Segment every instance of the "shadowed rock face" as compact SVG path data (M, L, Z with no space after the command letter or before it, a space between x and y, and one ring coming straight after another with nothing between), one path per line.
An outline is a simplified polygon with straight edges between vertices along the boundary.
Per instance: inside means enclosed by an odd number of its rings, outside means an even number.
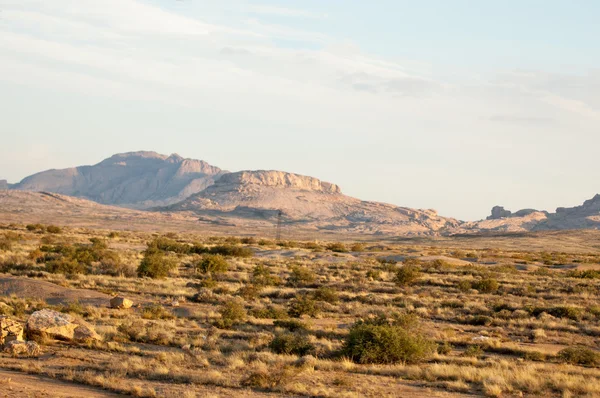
M99 203L135 208L144 208L167 205L178 202L214 183L225 172L201 160L185 159L175 154L168 156L152 152L132 152L115 155L95 165L58 170L48 170L28 177L12 187L12 189L50 192L89 199Z

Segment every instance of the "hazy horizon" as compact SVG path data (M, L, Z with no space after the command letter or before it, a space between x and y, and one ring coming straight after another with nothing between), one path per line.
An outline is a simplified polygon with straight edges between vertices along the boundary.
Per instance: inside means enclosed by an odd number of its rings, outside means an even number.
M600 53L593 37L600 37L600 27L595 20L600 11L600 3L548 1L480 3L465 1L382 1L375 5L363 2L276 1L75 0L0 0L0 106L3 111L0 154L0 178L13 183L39 171L97 163L114 154L142 149L200 159L226 170L271 169L308 175L339 185L347 196L415 208L435 208L441 215L464 220L484 219L495 204L514 210L529 208L552 211L558 206L576 206L600 191L594 184L600 176L595 160L600 138Z

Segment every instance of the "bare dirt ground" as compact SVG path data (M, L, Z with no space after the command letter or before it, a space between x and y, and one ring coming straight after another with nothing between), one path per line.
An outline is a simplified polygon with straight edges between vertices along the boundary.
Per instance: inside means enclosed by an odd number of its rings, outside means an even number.
M27 397L36 398L78 398L82 397L91 398L114 398L122 396L95 388L73 383L66 382L37 375L26 374L21 372L17 372L0 370L0 398L23 398Z
M71 302L78 302L83 305L107 306L111 297L110 296L96 291L85 289L75 289L64 287L48 282L40 280L18 278L9 276L4 274L0 274L0 296L11 296L24 297L46 301L49 305L65 304Z

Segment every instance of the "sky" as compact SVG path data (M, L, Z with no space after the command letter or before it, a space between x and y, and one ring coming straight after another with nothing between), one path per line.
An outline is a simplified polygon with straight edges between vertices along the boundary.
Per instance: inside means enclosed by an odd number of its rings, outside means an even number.
M450 0L305 0L299 1L189 0L0 0L0 178L14 183L37 171L97 163L115 153L143 150L200 159L227 170L274 169L308 175L340 185L346 195L409 207L436 209L441 215L466 220L484 219L495 204L511 209L534 208L553 211L558 206L576 206L600 191L597 156L600 145L600 2L593 0Z

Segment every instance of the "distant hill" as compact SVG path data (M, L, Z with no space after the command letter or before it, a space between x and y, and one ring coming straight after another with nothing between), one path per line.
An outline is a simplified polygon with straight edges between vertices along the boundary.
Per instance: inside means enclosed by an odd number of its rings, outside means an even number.
M487 219L473 222L463 222L439 216L435 210L412 209L391 204L364 201L344 195L339 186L312 177L272 170L244 171L230 173L201 160L185 159L176 154L168 155L142 151L117 154L95 165L44 171L28 177L15 185L0 179L0 190L33 191L66 195L90 200L101 204L153 211L148 217L156 217L157 211L175 217L194 217L196 221L217 227L246 229L259 228L269 229L277 222L279 213L285 227L317 232L375 234L411 236L494 233L575 229L600 229L600 194L574 208L558 208L554 214L529 208L513 212L496 205ZM22 197L30 201L38 196Z
M462 232L482 232L487 231L510 232L535 231L587 229L600 229L600 195L596 194L592 199L586 201L581 205L570 208L560 207L553 213L531 209L526 209L520 210L514 213L499 206L495 206L492 210L492 214L485 220L473 222L462 223L459 229Z
M168 156L152 152L141 151L117 154L93 166L83 166L65 169L44 171L25 178L19 184L15 184L10 188L19 190L52 192L91 200L99 203L141 209L172 204L180 201L210 185L225 172L201 160L185 159L176 154Z
M316 178L278 171L243 171L224 175L211 186L179 203L161 210L174 211L188 211L201 215L222 217L237 220L242 219L273 222L281 210L285 224L310 226L320 230L343 230L349 232L382 233L405 235L427 235L440 233L458 226L458 221L438 216L434 210L418 210L387 204L363 201L344 195L337 185L321 181Z

